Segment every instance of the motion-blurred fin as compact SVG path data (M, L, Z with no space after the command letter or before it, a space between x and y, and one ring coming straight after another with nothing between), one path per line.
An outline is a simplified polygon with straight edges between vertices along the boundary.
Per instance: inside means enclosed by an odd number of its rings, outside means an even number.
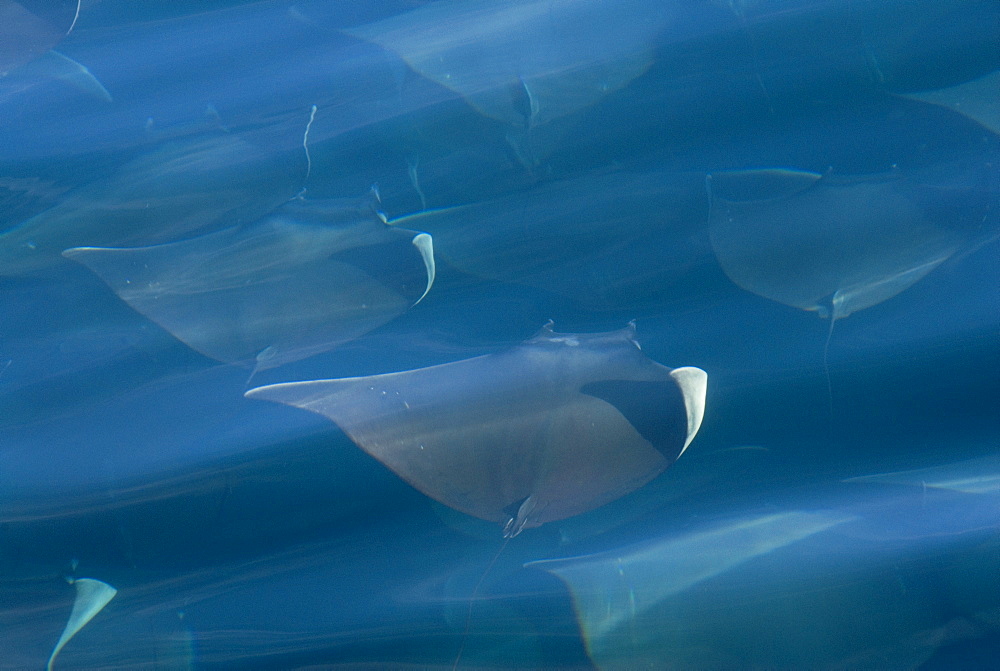
M99 580L87 578L80 578L73 581L76 591L76 595L70 615L61 636L51 654L47 664L47 671L51 671L56 657L66 644L108 604L117 593L117 589Z

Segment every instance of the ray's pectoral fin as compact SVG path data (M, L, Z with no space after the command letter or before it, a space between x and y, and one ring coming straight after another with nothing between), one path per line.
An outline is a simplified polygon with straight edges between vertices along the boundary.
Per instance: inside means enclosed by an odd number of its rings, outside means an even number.
M795 196L809 188L822 178L821 174L816 172L781 168L769 168L765 169L739 170L717 172L709 175L706 182L710 197L731 202L758 202Z
M687 366L674 369L670 374L680 388L684 401L686 411L687 429L683 447L678 457L687 449L700 429L704 418L707 394L708 374L703 370L696 367Z
M615 407L636 430L644 438L670 462L677 459L685 446L687 434L687 416L685 411L682 390L669 380L653 381L642 381L622 379L591 382L581 386L581 392L602 400Z
M63 82L93 98L107 102L113 102L112 96L100 81L91 72L86 66L54 50L50 50L38 58L23 66L19 72L32 76L45 77Z
M71 612L64 629L48 660L47 671L51 671L56 657L69 641L105 607L117 593L117 589L106 583L99 580L87 578L80 578L73 580L76 595Z
M671 463L677 460L687 448L699 430L704 417L707 388L707 375L703 370L693 367L680 367L669 372L672 381L620 380L606 380L588 383L581 387L581 392L600 399L614 406L640 434Z
M427 275L427 280L426 287L422 294L413 304L414 306L422 301L429 293L433 285L436 275L436 267L433 248L433 240L431 235L427 233L418 233L411 241L414 246L419 252L424 263Z

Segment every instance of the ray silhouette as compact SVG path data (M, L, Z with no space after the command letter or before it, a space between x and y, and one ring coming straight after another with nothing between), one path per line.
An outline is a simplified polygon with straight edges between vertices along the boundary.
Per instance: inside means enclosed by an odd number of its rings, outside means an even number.
M685 525L666 523L661 536L587 555L529 562L561 579L570 593L587 651L598 669L634 669L637 663L656 666L668 657L675 668L877 668L890 658L896 668L918 668L936 652L952 643L954 621L975 622L985 595L997 592L990 571L994 554L983 554L983 544L993 547L997 498L997 458L989 457L915 470L850 478L842 484L795 488L783 506L768 492L765 506L755 512L742 503L712 520L689 515ZM976 597L961 601L962 615L940 609L939 581Z
M733 523L683 536L626 553L620 550L606 555L537 561L527 564L550 572L565 582L572 592L586 638L592 644L615 633L651 607L745 563L849 520L850 516L826 512L787 511L740 520ZM647 576L653 572L662 579L649 581L638 598L620 593L611 598L612 590L604 589L622 579L629 580L638 575Z
M236 227L179 242L140 248L75 248L64 251L64 255L83 264L105 281L121 299L195 350L217 360L232 363L252 362L257 372L320 353L381 326L424 298L434 281L435 271L431 237L425 234L385 226L371 209L353 202L335 201L292 201L272 215L247 227Z
M293 196L301 186L301 147L289 141L287 147L278 148L268 140L247 135L221 134L168 143L127 162L116 173L71 191L54 206L0 234L0 275L11 276L35 273L63 260L58 255L67 248L82 246L131 246L163 243L261 217Z
M711 174L707 184L711 198L710 235L713 249L724 272L737 286L766 298L836 320L884 301L912 286L956 252L964 240L960 229L934 218L918 183L895 173L845 177L782 169L763 169Z
M698 431L703 418L708 375L694 367L670 369L643 356L634 338L634 326L610 333L560 334L547 325L533 338L508 351L421 369L366 377L286 383L251 389L246 395L306 409L332 419L358 445L424 494L462 512L503 525L505 537L513 537L523 530L592 510L644 485L680 457Z
M531 142L530 130L590 106L644 74L652 63L656 34L674 13L655 2L625 2L553 3L546 0L520 0L499 4L483 0L448 0L425 5L416 10L346 31L353 36L370 41L398 55L414 72L458 94L483 115L509 124L507 140L522 163L530 166L539 162Z

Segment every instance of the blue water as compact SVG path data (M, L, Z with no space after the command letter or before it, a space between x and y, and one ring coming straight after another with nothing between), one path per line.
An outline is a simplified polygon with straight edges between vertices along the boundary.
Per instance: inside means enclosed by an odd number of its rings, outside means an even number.
M1000 456L1000 6L980 0L804 0L653 2L457 1L72 2L12 2L0 30L0 557L0 669L43 669L63 635L53 669L556 668L569 669L990 668L1000 652ZM243 394L268 384L392 374L478 357L480 362L415 377L409 393L431 409L373 416L370 441L339 419ZM704 420L684 456L642 473L629 469L626 450L661 449L649 436L674 435L685 405L633 381L634 370L582 335L623 330L633 321L629 358L708 372ZM374 443L418 444L425 437L470 455L486 444L488 461L447 457L428 485L372 456ZM474 472L470 499L502 498L503 510L479 520L438 488L457 473ZM605 498L571 469L579 464L625 484ZM523 532L505 541L502 524L545 494ZM93 584L117 590L71 625ZM556 334L547 355L523 345L551 321ZM433 237L434 274L412 240L421 232ZM570 499L585 511L554 519L538 516ZM580 391L588 381L614 386L613 396Z

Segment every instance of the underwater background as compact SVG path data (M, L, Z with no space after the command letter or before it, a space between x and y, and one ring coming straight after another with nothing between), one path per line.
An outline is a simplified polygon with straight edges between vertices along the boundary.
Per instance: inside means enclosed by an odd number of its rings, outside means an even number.
M0 0L0 669L137 669L975 669L995 667L1000 645L1000 8L996 0L468 0L232 1Z

